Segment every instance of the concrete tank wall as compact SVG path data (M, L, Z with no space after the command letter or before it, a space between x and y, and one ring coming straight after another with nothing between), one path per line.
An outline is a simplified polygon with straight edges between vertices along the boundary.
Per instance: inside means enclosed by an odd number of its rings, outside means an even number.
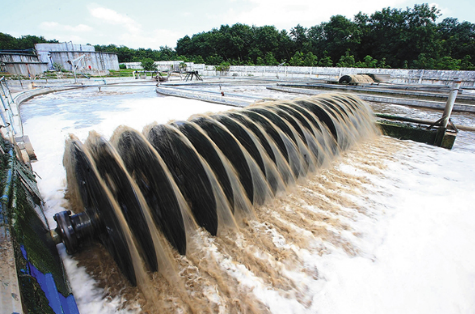
M78 63L78 71L85 70L85 71L94 70L100 71L111 70L119 70L119 66L117 54L111 53L99 52L91 51L93 52L75 51L49 51L51 65L55 63L59 64L65 69L72 72L72 64L69 63L69 61L76 59L84 55L86 56Z
M154 64L157 65L157 69L161 71L168 71L170 70L175 71L179 71L180 69L179 65L184 61L155 61ZM200 75L204 75L203 74L205 70L205 65L203 64L194 64L194 62L184 62L187 66L185 71L198 71ZM130 69L143 70L142 65L141 67L141 62L127 62L125 63L120 63L125 65L127 69Z
M48 69L53 69L53 64L56 63L60 65L67 70L72 70L72 66L70 62L71 61L85 55L85 58L78 63L79 70L90 71L98 71L119 70L117 54L113 53L100 52L96 52L94 46L89 45L73 44L69 41L64 43L40 44L36 44L35 47L40 61L48 63Z
M39 61L37 56L35 55L16 53L0 53L0 69L11 74L21 75L29 77L33 77L37 75L41 74L48 69L47 63L41 62Z
M84 52L88 51L93 53L95 50L94 46L89 45L73 44L70 42L65 42L63 43L41 43L35 44L35 49L37 52L38 57L41 62L46 62L50 63L49 52L54 51L79 51Z
M342 75L363 74L386 74L390 75L390 82L397 83L419 83L442 84L450 84L456 78L461 79L464 86L475 86L475 71L460 71L438 70L402 69L355 68L321 67L306 67L284 66L231 66L228 72L221 73L221 75L235 76L262 76L272 78L311 78L329 80L338 80ZM220 73L215 71L215 66L207 65L204 71L203 75L220 75Z

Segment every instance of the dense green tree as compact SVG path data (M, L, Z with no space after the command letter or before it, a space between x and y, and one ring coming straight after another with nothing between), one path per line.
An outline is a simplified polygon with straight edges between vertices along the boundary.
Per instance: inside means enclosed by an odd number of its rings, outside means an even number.
M122 61L120 62L131 62L133 57L134 51L125 46L120 46L118 49L118 59Z
M224 61L222 57L218 55L214 55L206 58L206 64L213 65L218 65Z
M330 56L329 57L327 51L324 51L323 56L320 60L319 59L318 65L322 67L331 67L333 66L333 62Z
M433 69L435 68L436 60L425 53L420 53L416 61L415 59L413 62L413 66L414 68L427 69Z
M191 38L187 35L180 39L178 39L176 49L177 54L184 55L191 54L193 50L194 50L193 45Z
M443 56L436 61L435 66L436 69L458 70L460 70L461 66L462 60L458 59L455 59L450 56Z
M442 47L444 53L453 57L454 58L463 59L467 55L474 59L475 55L475 24L467 22L460 23L456 18L447 18L437 25L438 33L439 33Z
M228 62L224 61L217 65L216 67L216 71L218 71L222 74L226 72L229 72L231 64Z
M329 23L323 23L323 29L324 33L323 42L330 57L335 60L341 56L343 51L356 51L357 46L360 44L360 32L356 24L347 18L341 15L331 16Z
M17 45L17 39L14 37L8 34L5 34L0 32L0 50L8 50L19 49L19 47Z
M386 63L386 58L382 58L378 63L377 67L380 68L391 68L391 66L387 64ZM406 59L404 62L403 68L408 68L408 63Z
M361 68L374 68L378 67L378 63L379 64L378 60L369 55L367 55L364 59L364 61L360 61L356 62L356 67Z
M360 13L355 16L355 21L361 31L361 44L357 48L357 54L370 55L377 59L386 58L388 64L394 67L403 67L405 60L417 60L419 55L423 53L430 58L436 58L439 52L437 36L437 28L435 22L440 13L435 6L430 7L426 4L422 5L415 5L414 8L407 8L407 10L386 8L380 11L375 12L370 16Z
M58 43L58 40L47 40L42 36L27 35L16 38L8 34L0 33L0 50L23 50L34 49L34 45L38 43Z
M275 55L277 60L278 60L282 63L283 63L290 59L294 53L295 50L293 41L290 38L286 30L282 30L279 34L279 45L278 43L279 48L278 53L277 51Z
M194 57L193 58L193 62L196 64L204 64L205 62L203 58L201 58L203 57L199 55Z
M275 55L271 52L268 52L265 56L264 63L265 61L265 65L278 65L279 63L274 56Z
M471 61L471 57L468 55L466 55L462 60L461 65L461 69L464 70L475 70L475 66L473 65Z
M142 66L144 70L149 71L155 71L157 70L157 66L158 65L154 64L154 60L150 58L144 58L141 62L141 66Z
M348 49L343 57L342 55L336 65L338 67L356 67L356 64L355 59L353 55L350 55L350 50Z
M305 57L303 61L303 66L311 66L309 67L317 66L318 64L318 58L311 52L307 52L307 54L305 54Z
M324 28L324 23L319 24L321 25L316 25L311 27L307 30L307 34L308 46L315 55L320 58L324 57L323 53L326 52L328 57L328 51L324 50L326 49L326 36Z
M296 51L298 52L295 52L294 56L289 60L288 64L291 66L302 66L304 62L304 55L302 52Z
M290 30L290 36L292 40L294 43L294 48L299 51L306 52L308 51L309 47L309 43L307 37L307 29L298 24L298 25Z

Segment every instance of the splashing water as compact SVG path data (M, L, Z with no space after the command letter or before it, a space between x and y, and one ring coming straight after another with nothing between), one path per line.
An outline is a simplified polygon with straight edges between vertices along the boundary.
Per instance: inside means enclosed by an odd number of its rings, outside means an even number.
M356 97L343 95L323 95L318 97L268 103L258 103L245 109L213 114L193 116L187 121L176 121L163 125L154 124L145 127L142 134L124 125L116 129L110 142L92 131L84 145L73 135L67 142L64 160L68 183L68 191L74 210L85 210L91 216L97 217L99 238L128 280L139 287L143 295L144 309L155 310L177 308L193 312L266 312L270 308L249 293L254 287L236 284L236 278L221 271L222 266L233 271L232 259L245 266L250 276L256 276L305 307L311 303L299 284L285 268L285 264L302 264L299 254L288 247L287 241L302 244L307 241L298 233L310 233L340 246L351 254L353 249L333 229L345 229L345 224L331 215L332 207L336 215L341 215L337 205L325 206L325 214L312 209L321 201L299 187L302 182L330 164L331 160L356 143L378 134L370 109ZM311 187L311 192L323 189L317 185ZM327 203L336 202L330 192ZM195 289L196 284L206 288L200 291ZM331 182L338 184L338 175ZM157 271L151 277L146 273ZM293 196L298 190L298 200ZM319 277L316 270L312 277ZM229 256L223 259L223 252Z

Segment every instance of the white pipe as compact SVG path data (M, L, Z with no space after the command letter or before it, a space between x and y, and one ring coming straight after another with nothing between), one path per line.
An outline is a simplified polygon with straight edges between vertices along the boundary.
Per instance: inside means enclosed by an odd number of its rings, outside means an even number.
M423 73L424 75L424 70L422 70L421 73L418 83L421 84L422 83Z
M461 85L461 80L457 79L453 82L452 88L449 95L443 115L441 121L441 127L443 128L447 128L448 123L454 106L455 100L456 98Z

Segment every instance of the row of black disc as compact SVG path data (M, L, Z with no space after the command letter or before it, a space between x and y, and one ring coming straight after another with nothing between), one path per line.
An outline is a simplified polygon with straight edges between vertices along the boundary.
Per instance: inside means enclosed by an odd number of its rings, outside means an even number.
M210 115L195 116L186 121L175 122L168 124L147 126L142 134L128 127L119 127L109 142L92 131L84 145L74 135L67 141L64 162L67 172L69 190L94 223L94 235L108 250L125 276L135 285L136 281L130 245L134 245L149 271L157 271L159 262L153 234L159 231L180 254L186 254L187 247L185 222L188 214L197 225L205 229L212 235L216 235L225 211L235 214L249 212L251 206L263 204L267 199L285 191L286 187L324 164L341 149L345 149L360 138L375 130L370 108L356 97L335 94L303 99L261 103L241 110L236 110Z

